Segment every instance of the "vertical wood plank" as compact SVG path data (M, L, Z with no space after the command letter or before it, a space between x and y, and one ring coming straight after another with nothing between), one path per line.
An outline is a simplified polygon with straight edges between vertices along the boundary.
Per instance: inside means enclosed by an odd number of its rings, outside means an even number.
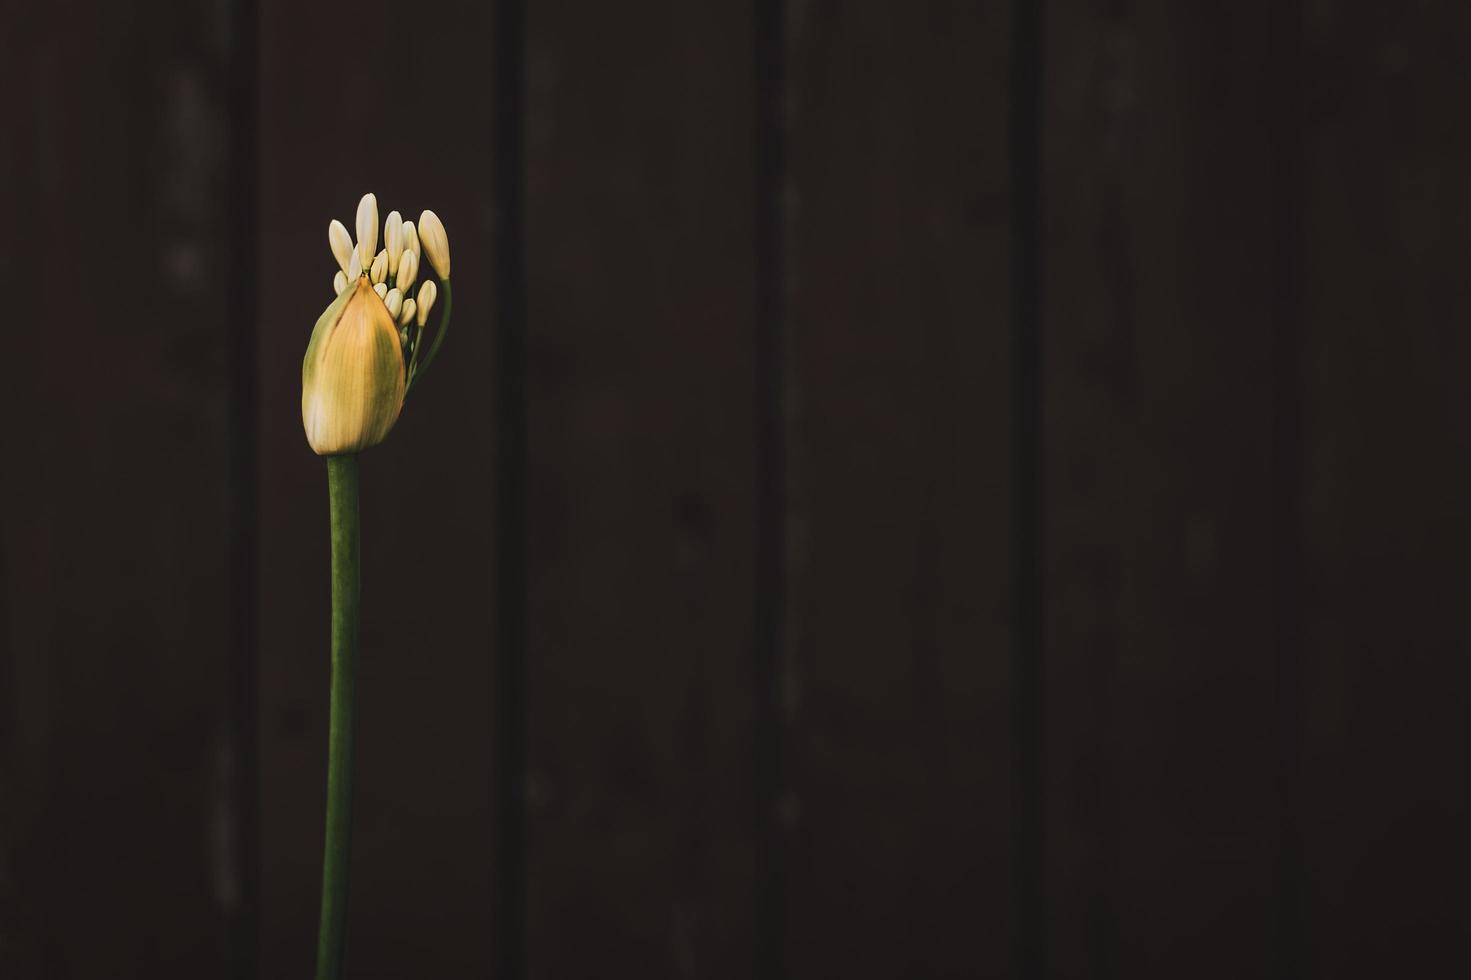
M1046 204L1047 352L1046 890L1048 975L1074 977L1268 976L1276 964L1279 821L1276 774L1277 634L1274 600L1273 352L1278 261L1273 32L1281 20L1269 2L1205 9L1168 4L1055 0L1049 5Z
M786 973L791 976L1007 976L1012 969L1010 516L1008 114L1008 17L1006 6L812 2L789 8L788 205L789 615L782 692L787 732L787 793L777 814L787 838Z
M359 195L374 190L383 213L397 208L410 218L429 206L445 220L454 255L456 321L433 372L416 389L390 439L363 456L363 634L357 788L348 969L351 977L482 976L490 973L493 902L493 678L494 230L494 9L485 4L436 0L405 7L378 2L346 9L266 2L262 28L263 302L261 360L262 659L263 872L262 975L300 975L312 964L320 887L328 685L326 493L324 467L305 444L299 415L300 361L314 319L330 299L334 264L325 241L332 216L350 225Z
M1464 959L1463 940L1471 906L1464 883L1471 869L1465 829L1471 821L1471 796L1463 779L1465 747L1471 740L1471 624L1466 557L1471 545L1471 406L1465 379L1471 370L1471 296L1466 271L1471 249L1471 130L1460 107L1471 84L1471 11L1458 4L1307 3L1302 199L1305 327L1303 361L1305 568L1303 779L1305 977L1428 976Z
M753 971L751 583L753 572L751 15L746 3L598 6L547 0L528 8L528 292L531 488L529 959L532 974L547 979L609 973L658 977L749 977Z
M11 291L5 315L7 370L0 441L5 470L0 549L0 975L17 978L211 976L223 969L223 923L232 895L221 847L222 719L229 641L226 501L228 409L227 217L223 195L227 138L227 52L208 8L130 10L104 3L76 2L8 9L0 72L6 91L0 199L0 254Z
M259 75L259 0L227 0L220 14L228 48L226 82L229 134L224 194L228 210L225 257L230 274L227 278L228 379L230 408L227 438L228 491L226 499L229 545L228 647L220 788L219 857L227 913L225 927L226 976L233 980L257 980L259 973L260 905L259 627L260 590L258 484L260 270Z
M527 118L526 0L503 0L497 5L496 36L497 83L496 256L498 444L496 458L496 543L499 602L496 636L496 834L495 977L514 980L527 976L528 918L527 852L529 739L527 697L530 541L527 517L529 502L529 400L527 382L526 130Z

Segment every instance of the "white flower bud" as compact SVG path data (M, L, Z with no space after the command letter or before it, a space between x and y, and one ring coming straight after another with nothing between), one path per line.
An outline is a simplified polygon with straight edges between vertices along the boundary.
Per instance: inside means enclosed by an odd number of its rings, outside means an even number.
M333 281L333 289L335 295L340 295L347 287L347 279L345 273L339 270L336 274Z
M380 250L371 265L370 270L370 279L375 284L384 282L387 278L388 258L386 250Z
M378 295L380 299L384 299L386 296L388 288L387 284L381 282L373 285L373 291Z
M416 302L414 298L410 297L403 301L402 308L398 318L398 324L402 326L407 324L414 320L416 308Z
M404 250L407 252L412 252L418 257L421 252L421 246L415 225L413 221L405 221L403 224L403 232Z
M396 280L396 283L406 294L417 278L418 264L418 254L411 252L405 252L401 258Z
M385 222L385 247L388 258L388 274L396 274L400 257L404 251L403 230L403 223L400 213L396 210L390 212Z
M351 284L362 276L363 272L361 257L358 247L354 246L350 254L349 261L345 268L346 277Z
M401 312L403 301L402 294L398 288L389 289L384 299L384 301L390 315L396 320Z
M450 251L444 226L436 214L430 210L425 210L420 217L417 230L424 254L441 279L448 279L450 275Z
M375 194L369 193L363 196L359 203L356 216L356 225L357 241L361 256L373 256L377 254L378 224L378 210Z
M422 328L426 324L429 313L437 297L437 287L434 281L428 280L421 285L418 295L416 315L418 326Z
M334 257L346 276L348 270L353 244L351 237L344 225L339 221L334 219L329 226L329 244Z

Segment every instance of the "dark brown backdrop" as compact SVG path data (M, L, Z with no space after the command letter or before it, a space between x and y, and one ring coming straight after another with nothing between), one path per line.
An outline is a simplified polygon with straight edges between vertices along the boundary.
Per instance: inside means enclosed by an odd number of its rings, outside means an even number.
M326 4L255 0L130 4L58 0L0 3L0 273L6 277L0 445L0 978L304 977L310 971L319 872L327 693L325 479L299 430L299 359L333 273L324 227L371 188L386 208L438 210L453 242L458 317L442 361L387 443L364 459L365 645L350 974L354 977L1384 977L1456 972L1470 918L1463 755L1471 737L1471 398L1471 179L1471 8L1436 2L1079 0L1000 3L768 0L594 4L563 0Z

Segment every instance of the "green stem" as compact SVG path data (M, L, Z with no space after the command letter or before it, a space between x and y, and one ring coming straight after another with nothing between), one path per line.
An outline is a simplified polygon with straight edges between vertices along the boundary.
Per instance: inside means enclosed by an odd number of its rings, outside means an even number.
M331 554L331 681L327 807L321 912L316 980L340 980L345 947L351 826L357 669L358 665L360 580L359 465L357 455L327 456L330 514Z

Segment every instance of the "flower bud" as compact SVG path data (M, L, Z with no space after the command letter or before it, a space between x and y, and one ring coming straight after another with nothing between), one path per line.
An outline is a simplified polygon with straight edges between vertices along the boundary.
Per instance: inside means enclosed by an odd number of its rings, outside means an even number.
M415 225L413 221L405 221L403 224L403 230L404 248L405 252L413 252L417 258L421 253L421 245Z
M386 299L388 288L386 283L381 282L379 283L373 284L372 289L378 295L380 299Z
M417 230L424 254L440 279L448 279L450 275L450 255L446 232L442 223L436 214L430 210L425 210L421 215Z
M384 283L387 277L388 259L386 250L380 250L371 265L370 274L370 278L373 283Z
M367 193L359 202L356 218L357 241L361 257L375 256L377 252L378 228L378 210L375 194Z
M403 296L398 288L389 289L384 299L385 306L390 314L396 321L401 311L403 300Z
M347 280L344 271L338 271L335 276L333 282L334 295L341 295L343 291L347 288Z
M398 322L400 326L405 326L415 319L416 302L414 298L410 297L403 301L402 309L398 317Z
M329 305L316 323L302 364L302 415L306 437L313 450L321 456L354 453L382 442L400 415L405 391L405 367L399 337L393 319L366 279L361 277Z
M329 245L334 256L346 277L353 246L352 239L344 225L339 221L334 219L329 226Z
M418 254L411 252L407 252L400 258L400 264L395 284L407 293L417 277L418 265Z
M396 274L399 261L404 249L403 234L403 223L400 213L396 210L390 212L385 222L385 247L388 258L388 274Z
M354 282L363 275L363 269L360 252L358 247L354 246L350 254L349 261L345 268L346 278L350 283Z
M421 328L425 326L430 311L437 297L437 287L434 281L428 280L421 285L418 295L416 317L417 315L417 323Z

